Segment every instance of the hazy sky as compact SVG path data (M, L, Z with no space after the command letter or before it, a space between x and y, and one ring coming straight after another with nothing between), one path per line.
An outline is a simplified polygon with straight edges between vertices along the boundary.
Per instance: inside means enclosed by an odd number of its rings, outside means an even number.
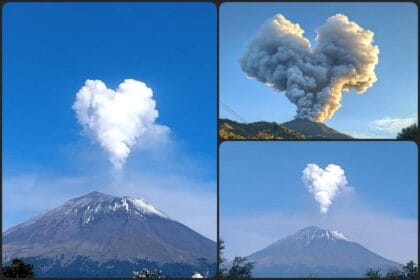
M220 15L220 100L249 122L265 120L270 121L285 122L294 118L296 108L283 93L278 93L260 82L246 78L239 65L239 58L243 52L246 44L266 20L279 13L294 23L298 23L305 32L304 36L310 40L312 46L315 46L316 28L322 25L328 17L341 13L364 28L374 32L374 43L380 48L379 63L376 67L377 82L361 96L353 92L343 94L342 106L326 124L342 132L348 133L356 137L371 138L395 138L396 131L417 120L417 79L418 75L417 56L418 43L417 28L418 13L416 5L412 3L250 3L226 3L221 6ZM239 120L221 107L219 116Z
M172 217L215 240L216 236L216 30L216 7L210 3L148 3L7 3L3 10L3 230L47 209L54 208L66 200L95 190L113 194L143 197ZM95 141L84 135L72 109L76 94L87 79L100 79L112 90L128 78L145 82L153 91L159 116L157 122L170 128L169 142L145 151L135 146L122 172L113 171L106 154Z
M385 257L401 262L417 259L417 156L417 146L410 142L292 142L226 142L222 144L220 154L220 237L225 240L226 254L229 258L248 255L267 246L277 240L307 226L314 225L326 229L338 230L350 239ZM318 204L305 187L301 179L303 170L308 163L314 163L324 168L331 163L339 165L344 170L348 183L352 190L338 195L329 208L327 214L321 214Z

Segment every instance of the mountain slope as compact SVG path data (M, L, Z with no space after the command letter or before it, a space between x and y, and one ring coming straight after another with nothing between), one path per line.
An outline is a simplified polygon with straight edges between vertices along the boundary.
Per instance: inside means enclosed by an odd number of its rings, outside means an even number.
M221 138L226 139L305 139L304 135L296 131L291 130L283 125L272 122L267 122L241 123L226 119L221 119L219 125L219 134Z
M308 120L300 119L295 119L286 123L281 124L291 130L297 131L305 135L306 138L311 139L352 139L352 137L348 135L339 132L327 126L323 123L317 122L313 122Z
M251 123L240 123L226 119L219 119L219 134L222 139L306 139L352 139L351 136L341 133L329 127L322 123L309 121L310 120L297 119L281 124L273 122L267 122L263 121Z
M398 263L388 260L358 244L350 241L341 234L335 231L324 230L317 227L312 226L301 230L276 242L261 250L248 256L249 260L257 262L254 271L254 275L260 277L305 277L311 274L320 277L362 277L368 268L381 269L383 273L390 268L401 266Z
M3 258L6 262L14 257L30 259L35 262L34 267L39 263L44 264L37 266L43 276L54 276L60 274L68 268L74 266L66 276L115 276L131 276L132 270L126 271L124 275L120 275L118 265L113 272L112 263L119 263L119 266L148 265L155 268L160 268L165 265L174 267L170 269L175 272L180 269L186 272L176 276L190 276L192 271L203 264L203 259L207 259L207 264L214 264L216 259L216 244L185 226L171 219L161 211L141 199L137 199L126 197L116 197L96 192L92 192L84 196L67 201L63 205L8 230L3 235ZM112 269L102 270L98 268L107 263ZM80 261L87 267L86 271L80 271ZM61 271L52 267L58 266L62 267ZM138 271L144 267L137 267Z

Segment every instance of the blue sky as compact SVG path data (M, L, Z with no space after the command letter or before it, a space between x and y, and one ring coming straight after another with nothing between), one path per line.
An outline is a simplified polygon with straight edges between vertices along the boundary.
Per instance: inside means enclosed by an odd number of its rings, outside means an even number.
M3 158L4 208L3 223L4 229L22 221L47 207L53 207L73 196L86 193L94 189L110 192L109 182L117 180L120 185L133 185L132 189L119 186L112 192L119 194L147 196L156 207L167 210L163 196L172 197L182 194L201 197L215 203L216 123L216 7L210 3L55 3L7 3L3 9ZM133 150L121 175L116 176L110 169L110 165L104 152L93 140L83 135L72 108L76 93L83 85L86 79L100 79L110 88L115 88L127 78L143 81L153 90L159 113L158 123L171 128L169 144L150 151ZM24 205L11 200L18 195L26 195L33 198L34 206ZM182 213L173 212L176 217L182 219ZM163 173L172 184L161 179ZM215 207L213 212L211 220L215 220ZM192 224L204 218L197 217Z
M221 6L220 15L220 100L239 114L248 122L264 120L282 122L291 120L295 114L295 105L288 101L284 94L279 94L258 81L247 79L241 69L238 62L246 44L268 18L280 13L293 22L299 24L305 31L304 35L315 45L316 28L323 24L328 17L340 13L347 15L350 20L375 33L374 42L380 48L379 63L376 67L377 82L361 96L352 92L343 95L342 106L326 124L340 131L364 138L394 138L398 127L413 120L417 120L418 66L417 50L418 46L417 27L418 12L416 6L412 3L252 3L226 3ZM236 118L221 108L219 117ZM384 127L378 124L389 124Z
M337 229L351 239L384 256L399 261L417 258L417 233L417 179L417 146L411 142L288 142L226 142L222 144L220 152L220 215L221 238L226 240L227 254L230 258L236 255L246 255L263 248L273 242L306 226L315 225L325 228ZM330 207L326 215L320 214L318 205L311 194L306 189L301 180L303 170L308 163L315 163L324 169L330 163L340 165L344 171L352 191L338 195ZM249 238L255 240L250 245Z

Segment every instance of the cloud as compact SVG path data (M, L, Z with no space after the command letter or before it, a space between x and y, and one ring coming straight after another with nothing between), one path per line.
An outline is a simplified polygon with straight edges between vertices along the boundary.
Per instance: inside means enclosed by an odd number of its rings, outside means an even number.
M307 164L306 168L302 172L302 180L309 192L313 195L315 200L320 204L320 213L327 213L329 207L336 196L341 192L349 190L348 183L343 169L338 165L333 164L329 164L325 169L320 168L317 164L311 163L312 164Z
M320 122L331 118L337 109L341 107L342 92L353 90L360 94L364 92L375 83L377 79L374 70L378 62L379 48L373 44L374 33L364 29L344 15L340 14L329 17L325 23L317 29L316 47L312 48L308 39L303 36L304 30L297 24L293 23L280 14L278 14L266 21L259 31L250 41L240 59L240 66L248 78L254 78L279 92L284 92L289 100L298 107L296 118L307 119Z
M398 118L394 118L386 117L381 119L375 120L370 123L371 128L381 131L394 134L399 133L402 129L411 125L417 123L417 117Z
M165 140L168 136L170 129L165 126L157 124L158 112L156 109L156 102L153 98L153 91L142 82L131 79L127 79L120 84L116 90L108 89L102 81L98 80L86 80L85 84L76 95L76 99L72 107L76 114L77 119L87 133L98 142L103 149L108 153L109 159L115 169L122 169L126 160L135 144L146 147L158 140Z
M364 209L342 209L327 217L311 213L302 212L295 214L276 212L270 212L263 214L240 216L230 213L226 215L222 214L220 220L220 236L225 242L225 254L230 260L237 256L247 256L263 248L280 239L308 226L313 225L326 229L336 230L342 233L351 241L356 242L376 253L386 258L402 263L414 260L417 264L418 238L417 219L396 216Z
M390 137L383 133L379 133L374 131L352 130L343 130L343 133L347 134L353 137L353 138L360 139L366 138L367 139L379 139L386 138Z

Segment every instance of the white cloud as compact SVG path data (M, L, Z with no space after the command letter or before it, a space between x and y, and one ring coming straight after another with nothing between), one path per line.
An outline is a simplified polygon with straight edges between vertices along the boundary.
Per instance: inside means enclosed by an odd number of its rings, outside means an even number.
M78 122L83 126L84 130L100 144L102 148L106 150L109 156L109 160L116 169L121 169L130 153L133 146L137 143L141 146L147 147L156 142L167 139L170 129L165 126L154 123L158 117L158 112L156 109L156 103L153 97L153 91L142 82L131 79L127 79L120 84L116 90L108 89L102 81L98 80L87 80L84 85L76 95L76 99L72 107L75 111Z
M376 131L370 131L356 130L358 131L350 130L344 130L343 133L347 134L357 139L378 139L389 138L389 135L386 133L382 133L384 132L379 133Z
M307 188L309 192L313 195L315 200L320 204L320 213L327 213L329 207L332 203L335 197L340 193L350 189L347 185L347 180L343 169L338 165L333 164L329 164L325 169L320 168L317 164L312 163L308 164L302 172L302 180L304 184Z
M417 117L398 118L394 118L386 117L381 119L375 120L370 123L371 128L377 130L389 133L395 134L399 132L404 128L409 126L415 123L417 123Z

